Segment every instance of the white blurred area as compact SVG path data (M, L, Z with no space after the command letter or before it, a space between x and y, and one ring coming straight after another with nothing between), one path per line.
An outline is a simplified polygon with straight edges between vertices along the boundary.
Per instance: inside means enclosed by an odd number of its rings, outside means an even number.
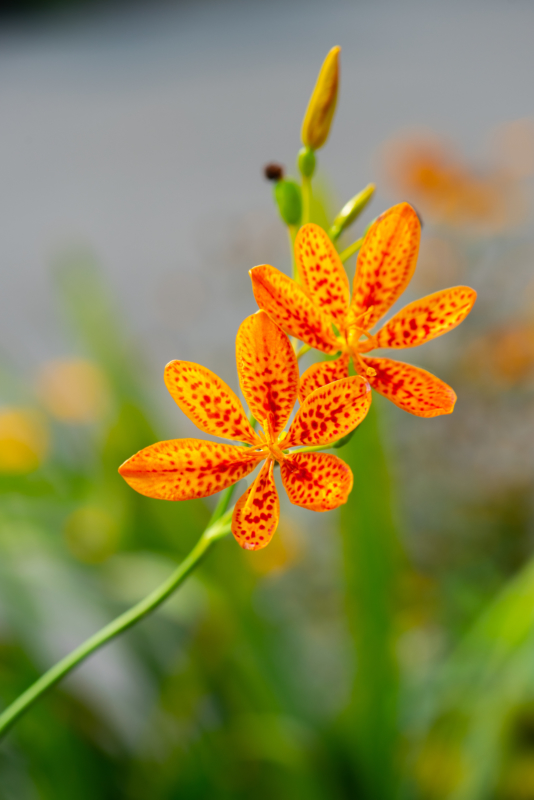
M343 201L375 176L372 158L380 144L406 126L427 126L455 139L474 156L491 126L532 115L534 5L527 2L402 0L303 2L236 2L200 0L196 2L109 5L4 24L0 36L0 175L0 269L0 348L29 371L44 359L76 355L76 345L64 337L52 288L50 265L69 249L90 248L98 259L155 377L171 357L198 360L217 370L234 385L233 340L241 318L255 309L246 272L253 264L270 261L283 268L288 259L285 234L277 220L261 167L274 158L292 170L302 115L320 63L331 45L342 44L342 82L338 111L331 139L320 156ZM372 218L390 201L379 192L366 217Z

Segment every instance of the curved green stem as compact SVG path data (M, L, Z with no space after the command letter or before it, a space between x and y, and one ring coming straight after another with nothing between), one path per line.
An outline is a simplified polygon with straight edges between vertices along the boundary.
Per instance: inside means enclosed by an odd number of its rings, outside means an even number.
M334 443L330 443L325 445L308 446L289 451L291 455L296 455L296 454L316 452L331 449L334 447Z
M299 359L306 353L310 350L311 350L311 346L305 343L301 345L301 347L296 351L296 355L297 359Z
M342 262L346 261L360 249L363 243L364 237L361 237L340 253L339 256Z
M157 608L180 586L189 574L193 571L216 541L224 536L230 531L232 510L227 510L235 487L231 486L223 494L203 534L193 549L166 581L145 598L88 639L44 674L9 706L0 716L0 739L9 729L41 696L90 655L111 640L138 622Z
M300 277L296 266L294 248L294 244L298 229L298 225L288 225L288 231L290 251L291 256L292 274L293 278L296 282L300 283Z

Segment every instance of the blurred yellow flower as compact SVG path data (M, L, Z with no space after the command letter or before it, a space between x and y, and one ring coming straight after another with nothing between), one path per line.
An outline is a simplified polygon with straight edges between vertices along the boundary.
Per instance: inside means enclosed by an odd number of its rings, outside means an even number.
M0 410L0 474L24 474L34 471L43 460L48 450L49 440L48 433L44 419L38 412L28 409L7 408Z
M415 778L424 798L431 800L449 797L460 785L466 774L466 768L461 749L461 740L448 736L439 736L432 733L423 746L414 765Z
M52 416L61 421L74 424L95 422L104 415L109 405L109 391L105 375L97 365L84 359L57 359L45 363L40 370L37 383L38 392L45 408Z
M118 546L120 530L116 520L107 510L97 505L85 505L75 510L67 519L64 528L64 535L68 548L75 557L86 563L99 563L105 560L115 552Z
M301 534L300 529L292 522L283 519L278 528L279 535L273 538L270 547L259 551L255 551L253 555L249 555L249 551L243 551L247 562L253 571L261 575L282 572L290 568L299 561L302 555L305 541Z
M328 136L336 106L339 82L339 55L341 48L337 46L331 49L324 60L306 111L301 130L301 140L305 147L315 150L323 146Z
M381 153L381 165L385 173L385 178L393 190L413 203L423 215L432 221L460 227L474 227L478 232L495 233L521 222L525 217L526 201L523 188L512 174L496 165L482 171L474 169L462 160L450 144L434 134L416 132L397 137L385 144Z
M505 775L501 782L501 791L500 796L506 800L534 800L534 755L532 751L528 751L512 758L511 763L506 770Z

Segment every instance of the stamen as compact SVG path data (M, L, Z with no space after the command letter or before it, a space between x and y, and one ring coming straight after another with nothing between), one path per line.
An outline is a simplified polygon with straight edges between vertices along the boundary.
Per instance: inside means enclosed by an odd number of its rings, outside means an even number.
M353 353L353 360L358 367L358 371L370 377L374 377L377 373L375 369L366 365L362 357L357 353Z
M366 311L356 318L354 322L350 325L349 336L349 343L353 349L357 349L360 337L363 336L372 341L374 337L367 329L368 320L373 310L374 306L370 306Z

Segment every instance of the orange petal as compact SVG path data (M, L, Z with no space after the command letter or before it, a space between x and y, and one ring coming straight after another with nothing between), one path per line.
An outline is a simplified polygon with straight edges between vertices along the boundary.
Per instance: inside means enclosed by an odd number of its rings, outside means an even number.
M259 307L263 310L284 330L312 347L327 353L336 353L340 348L332 329L329 317L320 310L310 299L302 288L294 281L270 265L259 265L250 270L254 295Z
M421 227L418 217L412 207L405 202L393 207L380 216L370 228L359 252L353 286L353 294L349 322L354 320L368 309L374 307L366 321L366 326L368 330L383 316L404 290L412 277L415 268L418 253Z
M339 324L345 325L350 299L348 278L342 263L336 250L325 231L318 225L310 223L300 228L296 237L294 246L295 258L303 286L314 303Z
M287 436L282 445L284 449L298 445L312 446L329 444L340 439L356 428L364 419L369 409L371 401L370 385L362 378L358 376L344 378L317 389L307 396L293 420Z
M314 390L332 382L348 376L349 355L345 353L335 360L319 362L311 365L303 374L300 381L299 390L299 398L301 402Z
M444 382L425 370L412 365L384 358L376 358L362 357L364 363L376 371L376 375L366 377L373 389L379 392L405 411L420 417L434 417L439 415L452 413L456 400L456 396L453 390Z
M459 286L434 293L408 305L400 311L376 334L375 341L369 344L369 348L374 347L404 348L416 346L439 336L460 324L470 311L476 299L476 293L473 289L463 286ZM360 349L365 352L365 347Z
M224 438L256 444L261 442L249 423L239 399L226 383L207 368L190 362L175 360L166 365L164 375L165 383L171 395L180 408L199 429L209 434Z
M239 329L236 340L236 360L241 389L252 414L266 428L264 421L268 420L274 434L278 435L286 425L297 399L299 378L298 363L291 343L286 335L268 316L263 310L244 319Z
M310 453L298 453L288 456L281 466L281 475L284 486L292 503L316 511L325 511L332 510L345 503L352 488L353 482L352 472L347 464L336 456L329 454L312 452Z
M139 493L152 498L171 500L185 500L206 497L225 489L251 473L263 457L244 447L193 439L178 439L159 442L140 451L121 465L119 472L129 485Z
M232 532L240 546L248 550L256 550L264 548L270 541L277 527L279 519L279 501L273 475L273 462L270 458L264 465L254 482L238 501L235 506L232 518Z

